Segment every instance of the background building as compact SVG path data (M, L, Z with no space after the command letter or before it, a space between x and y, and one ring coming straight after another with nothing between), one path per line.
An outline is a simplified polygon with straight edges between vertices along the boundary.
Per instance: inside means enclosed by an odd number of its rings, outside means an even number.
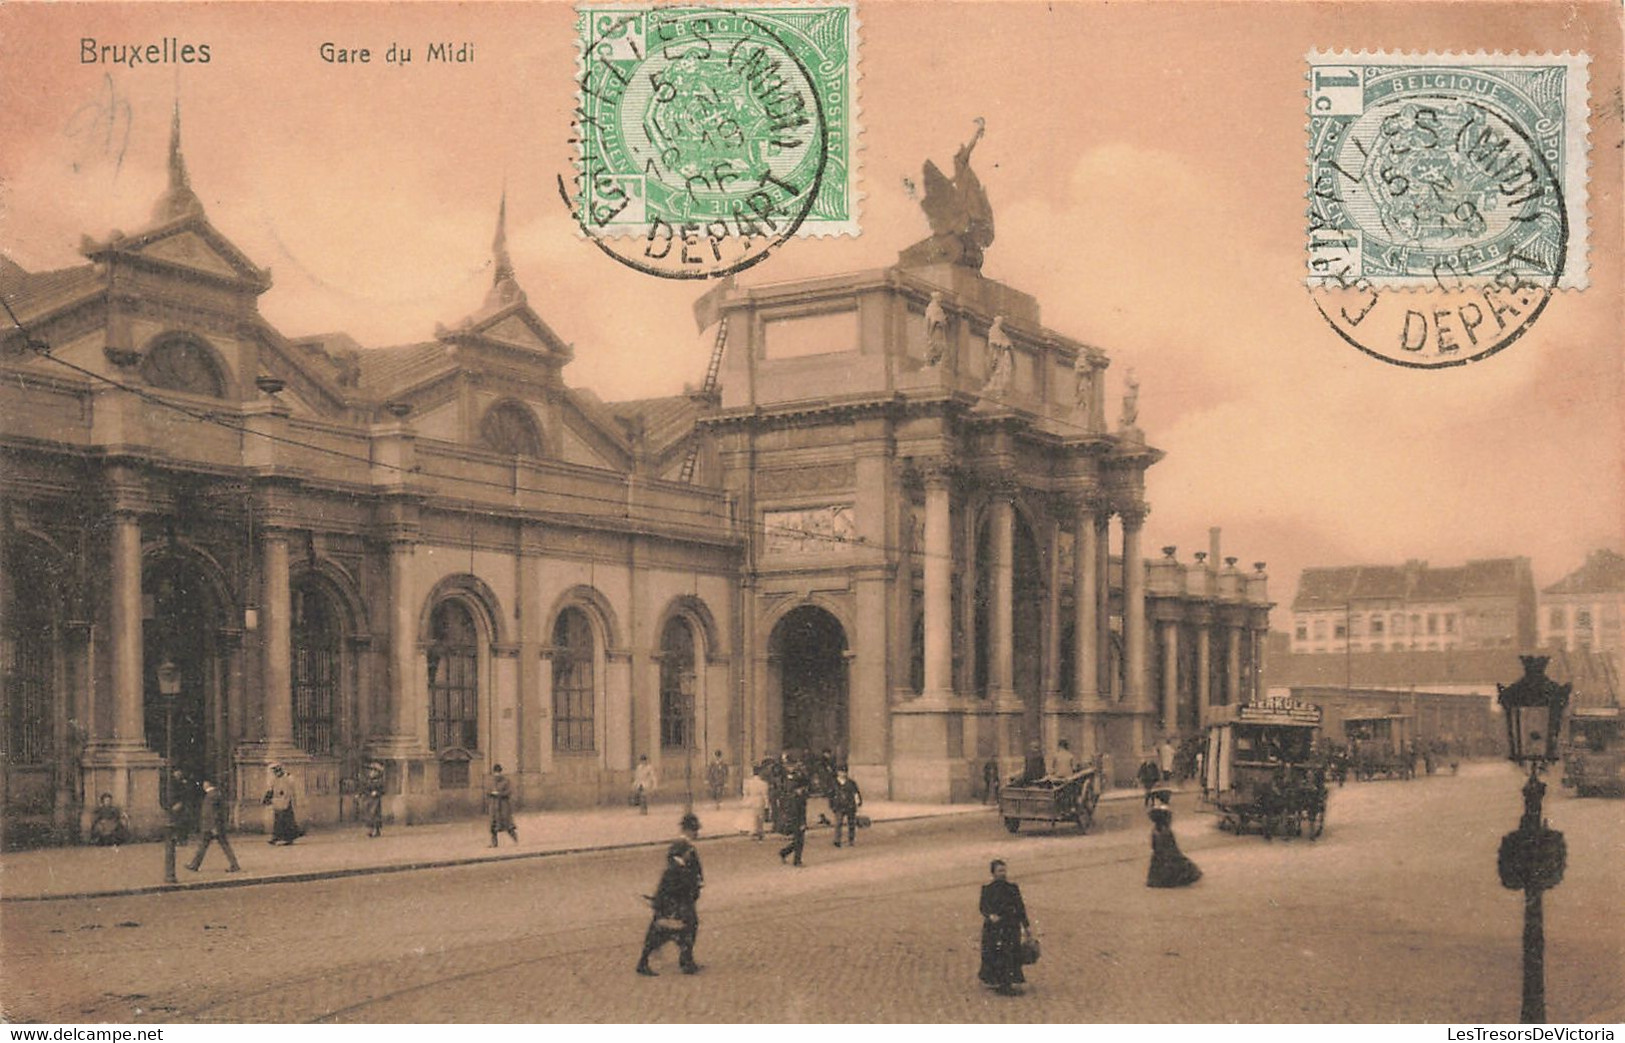
M1529 559L1520 557L1470 561L1460 567L1430 568L1426 562L1411 560L1400 566L1353 566L1304 569L1292 607L1291 653L1308 654L1532 648L1535 641L1535 594Z
M1605 653L1617 670L1621 651L1625 646L1621 629L1625 608L1625 556L1608 549L1599 549L1588 555L1583 565L1540 592L1539 637L1542 648L1555 648L1577 653L1593 651Z

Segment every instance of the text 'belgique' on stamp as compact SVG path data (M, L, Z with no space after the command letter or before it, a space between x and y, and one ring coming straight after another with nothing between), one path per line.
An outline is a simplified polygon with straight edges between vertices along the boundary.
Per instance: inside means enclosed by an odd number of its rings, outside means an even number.
M1307 283L1318 308L1344 340L1385 361L1426 368L1463 364L1493 354L1526 332L1556 290L1587 287L1587 58L1583 55L1313 53L1308 60ZM1389 300L1389 290L1414 291Z

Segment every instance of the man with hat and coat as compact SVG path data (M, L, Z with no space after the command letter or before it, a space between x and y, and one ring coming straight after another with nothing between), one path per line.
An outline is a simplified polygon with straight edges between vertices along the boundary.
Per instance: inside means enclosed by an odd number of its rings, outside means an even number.
M693 842L698 836L700 824L696 815L687 812L680 820L681 835L668 848L665 867L654 896L647 896L654 911L635 970L641 976L657 976L649 964L651 955L668 941L675 941L679 951L679 967L684 974L697 974L702 968L694 961L694 949L698 931L697 901L704 882L702 865Z

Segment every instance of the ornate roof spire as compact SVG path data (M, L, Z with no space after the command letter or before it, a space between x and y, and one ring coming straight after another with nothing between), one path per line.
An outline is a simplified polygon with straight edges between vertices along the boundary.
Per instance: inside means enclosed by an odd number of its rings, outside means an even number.
M190 186L180 142L180 121L179 102L177 97L173 110L169 156L169 185L165 195L161 197L154 209L154 220L164 221L173 220L189 213L202 211L202 204Z
M507 247L506 226L506 190L504 185L500 203L496 231L492 246L494 263L493 286L487 296L486 304L488 308L504 306L524 297L516 281L514 267Z

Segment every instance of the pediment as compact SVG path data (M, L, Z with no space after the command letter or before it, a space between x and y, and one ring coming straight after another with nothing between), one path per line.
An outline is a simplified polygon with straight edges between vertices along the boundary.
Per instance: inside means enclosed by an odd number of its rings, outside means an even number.
M437 327L436 334L441 341L488 345L532 356L538 356L567 363L573 356L573 351L529 306L521 296L518 300L470 317L453 329Z
M484 336L514 346L536 351L551 352L553 348L521 314L514 314L497 322L481 331Z
M138 251L139 255L202 271L224 278L236 278L242 274L230 261L195 232L185 231L151 244Z
M95 261L114 255L164 264L251 287L262 293L272 285L269 271L256 266L246 255L210 225L200 213L194 213L135 235L126 236L116 232L105 242L96 242L86 238L81 253Z

